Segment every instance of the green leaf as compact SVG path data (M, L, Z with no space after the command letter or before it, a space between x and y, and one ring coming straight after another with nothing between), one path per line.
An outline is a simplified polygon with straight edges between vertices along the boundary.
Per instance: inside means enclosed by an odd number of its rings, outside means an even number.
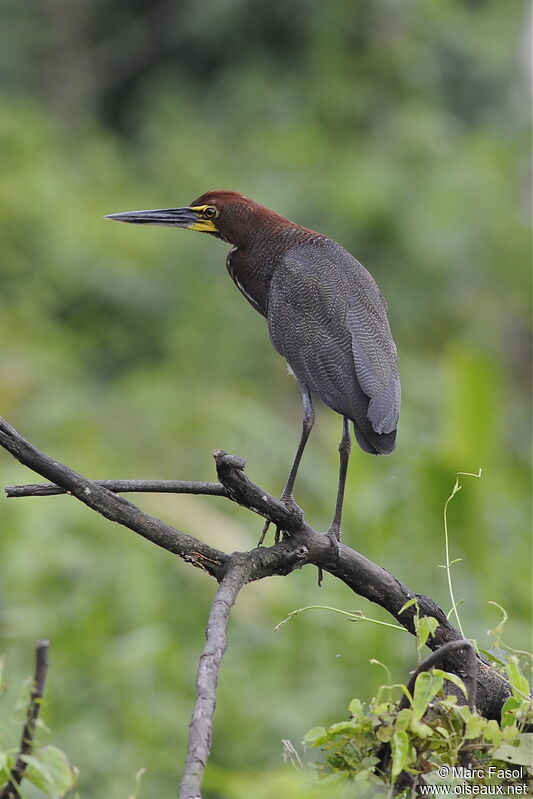
M409 766L410 754L410 744L408 734L404 731L395 731L391 741L392 761L392 768L391 773L393 779Z
M485 719L478 715L473 714L466 724L464 735L465 739L474 739L480 737L484 728L487 723Z
M456 711L460 718L467 724L473 716L473 713L467 705L463 705L457 707Z
M449 739L450 735L450 734L447 729L441 726L436 726L436 730L441 736L447 740Z
M417 639L417 648L420 649L425 645L430 635L433 635L439 626L439 622L433 617L425 616L415 620L415 624Z
M7 783L14 765L14 759L11 755L6 752L0 752L0 787Z
M349 705L349 711L352 716L357 717L361 715L362 711L362 703L358 698L354 698Z
M56 747L50 745L42 748L36 754L37 758L45 765L52 778L52 782L59 795L62 796L74 787L76 781L76 777L64 752Z
M511 724L511 725L504 727L502 733L504 742L511 742L517 738L519 732L517 727L515 723Z
M442 677L446 680L456 685L463 693L466 698L468 698L468 693L465 685L462 679L456 675L442 670L434 667L433 672L434 674Z
M491 742L496 745L500 744L502 740L502 732L498 723L496 720L492 719L493 720L488 721L483 731L483 735L484 739Z
M411 720L411 730L413 733L421 738L427 738L433 735L433 729L428 725L414 719Z
M457 712L457 703L458 697L453 694L449 694L445 696L445 698L440 700L440 705L442 709L448 713L452 713Z
M403 708L398 714L396 720L395 728L398 730L406 730L410 726L410 722L412 717L412 708Z
M492 758L522 766L530 767L533 760L533 733L523 733L518 738L518 745L513 745L509 743L504 743L492 752Z
M428 705L442 687L444 683L444 679L442 677L430 672L422 672L417 677L415 684L413 699L413 719L418 722L426 712Z
M521 701L517 698L511 695L505 702L502 707L501 714L501 726L506 727L513 724L515 721L515 711L521 707Z
M497 657L488 650L486 649L480 648L479 652L481 653L479 654L485 655L490 661L495 663L503 667L505 666L505 662L501 659Z
M357 727L352 721L348 721L344 721L338 722L331 725L328 730L328 735L337 735L342 733L349 732L353 733L357 728Z
M527 698L530 693L530 689L528 681L521 673L516 658L510 658L505 667L505 669L513 690L513 696L517 696L521 698L525 696Z
M402 607L399 612L399 614L403 613L406 609L412 606L417 604L418 601L416 597L413 597L405 603Z
M313 728L306 733L303 738L303 745L315 746L320 744L327 740L327 732L325 727L321 726L318 726Z
M370 767L365 769L359 769L356 774L352 778L354 783L357 783L357 786L360 792L361 791L366 788L369 783L369 778L373 777L374 767Z
M37 757L30 755L22 755L21 758L27 765L25 772L24 777L47 795L54 799L58 799L58 795L54 788L51 775L45 765L41 763Z
M61 799L67 792L73 788L76 781L76 777L64 753L54 746L46 746L39 750L33 755L26 755L22 757L28 765L24 777L53 799Z
M393 731L393 727L389 725L379 726L376 732L376 736L379 741L385 742L389 742L391 739Z

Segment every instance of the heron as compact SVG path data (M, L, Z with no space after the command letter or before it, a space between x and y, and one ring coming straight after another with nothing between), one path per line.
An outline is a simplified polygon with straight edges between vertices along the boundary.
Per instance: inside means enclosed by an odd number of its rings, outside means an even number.
M302 429L298 445L281 498L288 506L298 508L293 499L293 490L301 460L315 420L313 394L342 417L342 433L339 445L339 472L335 507L328 533L335 541L340 541L342 513L351 444L350 421L353 425L356 441L364 452L375 455L388 455L395 449L401 394L397 351L389 324L386 304L374 279L361 263L338 243L329 237L302 226L236 192L230 191L209 191L184 207L109 214L107 218L127 223L169 226L203 232L231 245L226 261L227 270L243 296L266 320L270 339L274 347L285 359L300 388L303 405Z

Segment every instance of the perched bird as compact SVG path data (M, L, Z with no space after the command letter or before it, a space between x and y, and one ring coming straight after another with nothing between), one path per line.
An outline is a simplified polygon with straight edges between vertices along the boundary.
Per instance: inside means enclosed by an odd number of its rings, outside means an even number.
M275 348L286 360L299 385L303 400L303 425L299 445L281 499L288 504L293 503L293 488L301 458L314 421L311 393L317 394L324 403L343 417L343 434L339 445L340 463L336 506L329 534L339 540L346 476L351 445L349 421L353 422L356 439L362 449L369 454L388 454L394 449L400 406L400 387L397 353L388 322L386 305L374 280L365 268L346 250L332 239L299 225L235 192L214 191L203 194L188 207L111 214L107 218L129 223L172 226L205 232L233 245L225 261L229 274L247 300L267 321L270 337Z

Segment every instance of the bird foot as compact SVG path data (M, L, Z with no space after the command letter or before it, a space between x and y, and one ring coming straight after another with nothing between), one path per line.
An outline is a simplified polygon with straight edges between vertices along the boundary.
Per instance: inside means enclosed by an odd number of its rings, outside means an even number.
M263 527L260 537L257 544L258 547L262 546L271 524L270 520L266 520ZM281 530L277 525L274 538L274 543L279 543L281 536Z
M332 525L325 534L330 540L334 548L335 554L335 559L339 558L338 557L339 551L339 544L341 540L341 533L340 528L336 525Z
M279 501L283 503L289 512L298 514L301 519L303 519L304 513L294 500L292 494L288 495L282 494ZM271 522L266 520L261 533L257 546L262 546L269 529ZM274 543L277 544L281 540L283 529L276 525L276 529L274 539Z
M278 501L282 502L289 511L298 515L303 520L304 513L301 507L297 505L292 495L284 495L283 493Z
M339 547L341 535L339 526L333 525L324 534L330 540L334 550L334 561L338 561L340 547ZM318 570L318 587L321 587L323 580L323 570L319 565Z

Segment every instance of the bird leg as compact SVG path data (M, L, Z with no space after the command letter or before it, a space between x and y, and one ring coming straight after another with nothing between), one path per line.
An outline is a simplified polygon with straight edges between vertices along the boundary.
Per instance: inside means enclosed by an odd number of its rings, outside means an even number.
M347 472L351 447L351 438L349 430L349 419L343 415L343 432L341 440L339 444L340 464L338 486L336 503L334 516L330 527L327 534L332 538L334 537L336 542L340 541L340 529Z
M343 415L343 433L339 445L340 463L337 496L334 517L331 525L326 534L330 539L335 549L336 557L338 559L339 545L341 534L340 529L346 480L349 458L351 450L351 438L349 430L349 421L347 417ZM318 586L321 587L323 579L323 571L321 567L318 567Z
M301 459L315 420L315 415L310 392L307 386L299 384L302 394L303 408L302 431L298 447L284 488L280 500L288 507L297 509L293 497L293 489ZM258 546L262 545L270 525L270 521L266 521L259 540ZM279 539L279 528L276 531L276 543Z
M302 431L300 440L294 460L284 489L280 498L281 501L288 504L293 502L293 489L301 459L315 420L315 414L309 389L305 386L301 386L303 405Z

